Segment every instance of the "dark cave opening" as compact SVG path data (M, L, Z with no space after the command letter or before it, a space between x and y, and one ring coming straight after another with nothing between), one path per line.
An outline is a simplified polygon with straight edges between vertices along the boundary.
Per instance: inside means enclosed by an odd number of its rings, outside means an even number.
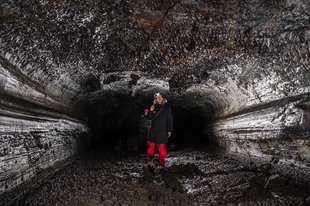
M116 152L123 151L144 151L145 149L144 143L139 138L139 122L145 108L149 108L153 100L152 95L142 94L135 95L134 97L128 94L111 94L107 95L104 95L89 105L84 109L87 117L87 121L91 129L91 137L89 147L90 150L112 151ZM211 122L215 112L210 104L206 109L208 110L207 114L198 106L189 107L185 105L191 104L187 99L177 98L168 96L168 104L172 107L174 127L172 135L169 139L169 143L167 145L170 150L175 150L190 146L209 146L213 143L209 140L212 133L208 128L208 124Z

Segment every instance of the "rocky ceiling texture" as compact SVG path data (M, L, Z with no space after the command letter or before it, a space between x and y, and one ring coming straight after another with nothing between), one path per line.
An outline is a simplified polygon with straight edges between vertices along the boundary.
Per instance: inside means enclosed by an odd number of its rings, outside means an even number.
M107 1L96 0L3 0L0 9L0 192L8 191L48 167L75 154L86 144L90 129L96 134L111 128L111 133L132 127L136 122L129 120L150 102L153 92L160 91L167 95L176 112L190 114L202 122L205 133L213 133L213 140L230 153L275 160L308 169L310 165L309 133L310 113L310 65L310 4L308 0L141 0L134 1L128 0Z

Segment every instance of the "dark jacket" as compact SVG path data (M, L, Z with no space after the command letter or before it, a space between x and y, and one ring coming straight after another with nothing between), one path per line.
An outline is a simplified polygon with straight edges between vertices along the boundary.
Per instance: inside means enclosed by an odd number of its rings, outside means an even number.
M156 104L153 112L150 111L147 116L147 119L152 120L151 125L150 131L149 133L148 140L153 142L157 144L166 143L168 142L168 131L172 133L173 127L173 118L171 108L169 105L165 104L162 105Z

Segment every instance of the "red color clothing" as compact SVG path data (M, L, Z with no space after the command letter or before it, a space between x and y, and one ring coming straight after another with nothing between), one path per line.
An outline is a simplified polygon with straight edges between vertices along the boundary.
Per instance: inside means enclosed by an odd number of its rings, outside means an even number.
M166 149L166 145L162 143L163 144L157 144L157 145L159 152L158 161L159 159L159 165L161 166L165 166L165 159L167 155ZM148 144L147 155L152 158L153 157L154 157L155 150L155 146L156 144L154 142L148 141Z

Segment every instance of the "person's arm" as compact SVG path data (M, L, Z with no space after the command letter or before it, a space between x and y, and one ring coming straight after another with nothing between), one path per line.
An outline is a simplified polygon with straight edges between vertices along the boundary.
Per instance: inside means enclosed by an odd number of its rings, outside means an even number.
M146 117L148 121L149 120L153 120L155 117L155 113L154 112L155 106L153 105L151 105L150 109Z
M170 137L173 130L173 117L171 107L169 107L168 112L167 124L168 132L168 137Z

